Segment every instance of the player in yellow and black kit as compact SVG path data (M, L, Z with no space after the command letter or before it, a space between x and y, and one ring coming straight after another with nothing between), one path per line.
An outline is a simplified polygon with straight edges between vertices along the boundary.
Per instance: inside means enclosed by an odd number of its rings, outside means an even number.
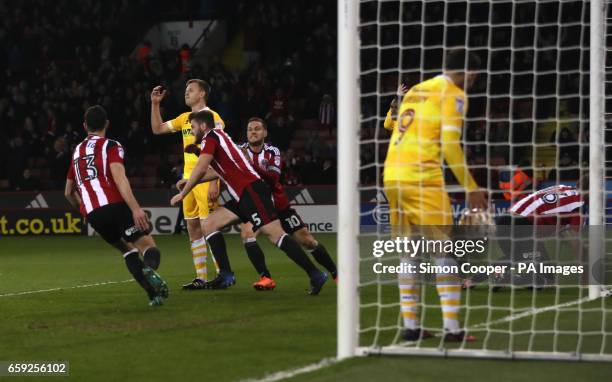
M384 188L389 201L391 225L396 235L424 234L433 239L446 239L446 230L443 226L452 225L452 212L450 200L445 188L442 167L443 159L467 193L469 203L472 208L487 208L486 194L480 190L468 170L460 142L464 116L467 110L467 101L464 88L469 88L474 81L479 60L475 55L468 55L468 67L465 71L466 50L452 50L446 56L444 73L416 85L404 95L396 115L397 104L391 106L383 127L392 132L384 168ZM459 324L458 316L460 305L461 281L457 274L436 274L436 284L441 303L446 341L474 340L472 336L466 336ZM404 274L399 277L401 308L405 329L402 334L403 339L410 341L430 337L430 333L421 329L418 314L420 283L415 275ZM436 265L448 265L457 264L454 256L448 257L436 256ZM403 259L409 263L415 260Z
M204 289L207 281L207 249L206 240L203 236L201 225L202 220L207 218L209 214L209 206L215 203L219 193L219 186L217 180L197 185L183 200L183 211L187 226L191 247L192 256L196 272L196 278L182 287L186 289ZM209 109L213 114L216 128L224 128L224 122L218 114L207 107L206 103L211 91L210 85L204 80L192 79L187 82L185 93L185 103L191 110L180 115L172 120L164 122L160 112L160 103L167 92L160 86L155 87L151 94L151 126L154 134L165 134L181 132L183 140L183 147L196 144L195 137L191 133L191 127L188 117L190 113ZM185 152L183 178L188 179L198 160L195 154Z

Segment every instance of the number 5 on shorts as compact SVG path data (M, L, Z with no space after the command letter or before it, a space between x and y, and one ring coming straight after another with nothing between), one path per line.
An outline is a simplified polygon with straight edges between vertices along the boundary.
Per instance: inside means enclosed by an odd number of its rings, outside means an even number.
M253 215L252 213L251 219L253 222L255 226L259 226L261 223L262 222L259 216L258 217L258 213L254 213Z

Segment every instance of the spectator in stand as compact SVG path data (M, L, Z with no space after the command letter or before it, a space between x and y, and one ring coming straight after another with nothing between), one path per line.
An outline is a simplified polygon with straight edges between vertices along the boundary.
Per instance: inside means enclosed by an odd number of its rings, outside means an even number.
M187 44L183 44L180 49L178 53L178 58L180 66L180 69L181 73L185 73L189 71L190 67L191 54L191 50Z
M565 152L560 158L559 163L559 168L551 170L549 176L549 180L552 181L562 182L565 181L575 181L579 179L580 174L578 162L571 157L569 153Z
M144 150L147 144L148 140L146 139L146 135L137 119L133 119L130 123L129 131L127 133L125 141L126 146L129 150L130 157L138 158L144 156ZM143 136L145 137L143 140Z
M322 170L321 169L320 179L318 183L321 184L328 185L335 184L337 180L337 172L335 167L330 159L326 159L323 163Z
M319 123L322 129L328 130L330 136L332 136L335 129L336 119L335 107L331 95L325 94L322 99L319 109Z
M273 143L281 150L286 150L289 146L289 142L291 138L293 131L292 125L288 124L286 118L282 116L278 116L277 118L273 119L269 126L269 130L271 134Z
M261 98L257 96L255 90L254 86L249 85L246 90L246 95L241 97L241 104L239 109L241 124L240 122L241 127L246 125L248 119L254 116L260 116L264 115L264 111L265 105L261 102Z
M55 189L63 189L67 172L71 162L70 152L66 144L66 140L62 137L60 137L55 139L53 146L53 150L48 160L50 173L50 188Z
M256 18L251 14L247 20L247 21L243 39L243 46L244 50L243 57L243 63L245 67L249 67L258 60L260 56L259 51L259 29L256 25Z
M281 87L277 87L275 90L274 96L270 98L269 106L269 110L266 116L266 119L276 119L280 117L285 118L291 119L288 106L288 100L284 93L283 89Z
M306 185L315 184L319 183L321 167L312 156L311 154L305 153L302 161L299 165L299 173L301 176L302 183Z
M284 183L289 186L297 186L301 185L301 183L295 169L291 168L289 169L288 169L283 172L284 176Z
M578 161L579 155L579 145L577 139L568 128L562 128L557 139L555 132L551 138L551 141L556 143L559 147L560 153L560 157L569 156L572 161Z
M306 151L312 154L315 159L328 159L332 157L330 148L328 146L326 140L321 137L317 131L310 131L308 137L306 141L305 147Z
M18 181L22 175L25 168L25 164L29 155L29 146L24 145L24 140L21 136L17 136L9 142L10 151L8 156L11 160L12 165L8 167L8 171L9 179L12 183L14 189L18 186Z
M151 59L152 53L152 47L151 42L147 41L143 41L140 47L137 49L136 54L136 58L139 64L140 64L146 69L150 68L149 67L149 63Z
M15 189L17 191L38 191L41 189L39 180L33 177L30 169L26 168L17 182Z

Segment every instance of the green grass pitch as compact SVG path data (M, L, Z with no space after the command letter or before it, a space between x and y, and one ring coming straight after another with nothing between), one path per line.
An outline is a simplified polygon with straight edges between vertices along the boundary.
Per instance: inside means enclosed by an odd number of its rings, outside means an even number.
M275 372L297 368L334 356L336 344L336 286L329 282L318 297L306 296L307 282L305 275L278 250L261 238L260 242L267 255L268 264L278 285L274 292L256 292L251 287L255 274L236 236L226 236L231 260L239 283L228 290L187 292L180 290L180 285L193 277L193 268L186 237L167 236L156 238L163 255L160 273L170 283L171 295L163 307L149 308L145 295L134 282L121 282L130 279L121 256L98 238L62 237L0 238L0 361L70 360L70 379L85 381L129 380L138 381L196 380L235 381L260 378ZM394 377L398 380L442 380L459 377L488 381L492 378L532 377L542 380L603 380L612 374L612 365L601 363L570 363L535 361L496 361L409 357L369 357L342 363L294 378L300 381L368 381ZM386 326L397 323L397 309L363 310L363 325L369 325L378 314ZM335 253L335 235L316 235L331 251ZM472 324L486 320L485 310L474 309L470 318ZM379 332L379 344L394 340L395 330ZM473 292L470 297L475 303L482 304L487 292ZM530 317L512 323L514 329L533 325ZM544 314L537 327L553 326L553 319ZM489 347L505 347L504 339L490 338ZM391 284L382 294L391 302L394 292ZM376 291L364 290L363 296L366 300L375 296ZM373 342L372 333L362 337L363 345ZM16 292L48 290L40 293L9 295ZM74 287L106 282L119 282L81 288ZM555 303L544 298L538 304ZM433 327L437 323L432 312ZM592 320L601 324L601 317ZM27 379L14 377L9 380Z

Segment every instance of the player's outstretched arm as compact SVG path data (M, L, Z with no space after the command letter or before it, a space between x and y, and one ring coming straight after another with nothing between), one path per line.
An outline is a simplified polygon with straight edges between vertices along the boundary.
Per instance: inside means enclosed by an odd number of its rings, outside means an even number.
M156 86L152 91L150 96L151 102L151 126L153 133L157 135L170 133L172 132L164 122L161 115L160 106L161 101L164 97L166 93L162 86Z
M210 184L211 186L217 182L212 182L211 181L219 179L219 174L215 171L210 166L209 168L204 175L196 184L211 182ZM178 190L181 191L183 190L188 181L188 179L180 179L175 185Z
M74 207L75 209L79 209L80 202L80 198L79 198L75 188L75 182L71 179L67 179L65 187L65 191L64 194L66 198L73 208Z
M199 183L209 181L217 178L218 176L215 171L215 177L212 177L212 172L211 174L207 174L211 161L212 163L213 156L209 154L201 154L195 167L192 171L191 175L180 192L171 199L170 204L174 205L183 200L186 195Z
M126 176L125 171L125 167L120 163L114 162L110 164L110 169L117 188L120 194L132 212L133 216L134 222L138 228L144 231L148 230L149 226L146 215L138 203L132 191L129 181Z

